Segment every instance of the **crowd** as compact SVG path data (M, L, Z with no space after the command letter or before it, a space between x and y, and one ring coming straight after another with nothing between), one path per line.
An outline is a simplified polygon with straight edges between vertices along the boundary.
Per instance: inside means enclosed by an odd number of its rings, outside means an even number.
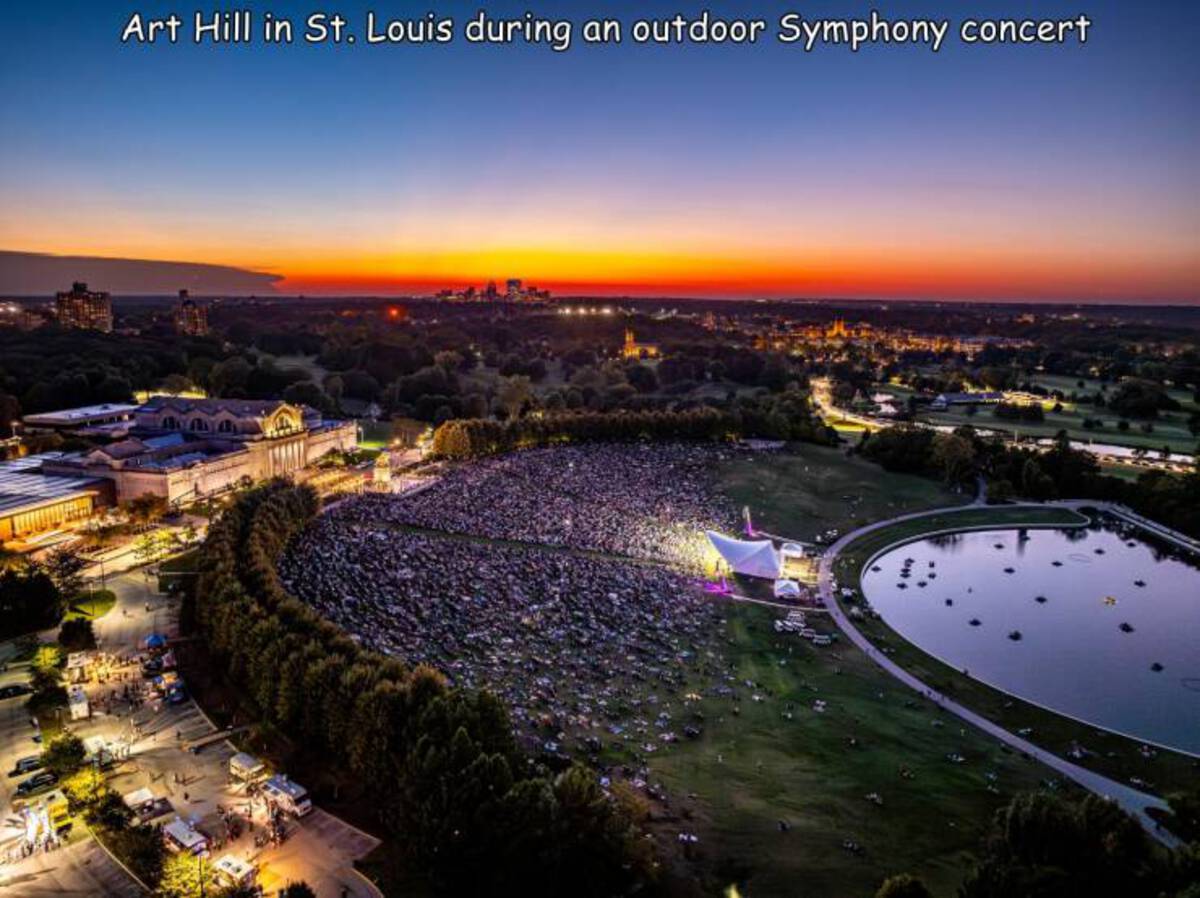
M515 728L524 742L550 754L598 750L609 741L643 755L673 741L685 725L672 711L694 674L716 671L716 643L722 632L719 607L704 600L686 579L661 567L556 551L407 532L351 521L346 514L318 521L299 538L280 564L287 588L372 649L415 663L426 662L443 671L458 686L490 689L508 704Z
M723 634L720 608L702 595L687 576L698 562L703 529L736 520L730 510L715 500L709 486L713 466L730 448L670 444L647 446L568 446L528 451L451 468L429 489L404 497L368 495L344 502L314 523L293 543L279 565L286 588L372 649L415 663L427 662L445 673L457 686L491 690L505 701L522 741L545 753L596 753L617 746L643 757L695 732L683 709L691 690L726 687L718 644Z
M433 487L399 501L383 496L367 496L346 514L352 516L461 534L612 554L695 566L704 548L703 530L733 528L737 519L733 510L715 497L711 484L714 466L738 450L709 444L668 443L636 445L585 444L533 449L455 466L444 473Z

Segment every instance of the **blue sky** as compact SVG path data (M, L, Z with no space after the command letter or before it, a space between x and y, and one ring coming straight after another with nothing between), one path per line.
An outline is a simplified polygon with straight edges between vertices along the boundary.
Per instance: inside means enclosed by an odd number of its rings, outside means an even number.
M1191 44L1200 21L1195 4L1110 2L1080 6L1055 3L895 3L877 7L886 18L1072 18L1084 11L1094 22L1087 46L964 48L952 37L937 56L920 47L825 48L810 54L766 40L756 47L576 47L560 55L544 47L410 46L122 46L117 39L130 13L191 15L195 8L175 4L65 3L6 12L0 82L3 93L0 246L9 249L217 262L272 270L309 289L437 283L516 273L563 285L726 293L1196 299L1200 276L1200 56ZM700 11L705 5L598 3L485 4L488 14L634 18ZM300 19L315 8L342 12L358 32L369 7L385 18L436 11L463 22L480 4L318 3L235 4ZM870 4L725 4L706 7L719 16L776 17L789 8L809 18L866 16Z

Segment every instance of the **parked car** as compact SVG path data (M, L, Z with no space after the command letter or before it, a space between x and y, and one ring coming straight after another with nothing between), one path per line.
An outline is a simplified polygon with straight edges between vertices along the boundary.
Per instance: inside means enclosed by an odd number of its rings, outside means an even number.
M51 786L57 783L58 779L57 775L48 771L37 774L23 781L17 786L16 794L23 796L31 794L37 791Z
M0 687L0 699L5 699L29 694L32 692L32 688L26 684L19 683L17 684L11 684Z
M35 755L21 758L17 761L14 768L9 774L10 778L33 772L40 769L43 765L42 760L40 756Z

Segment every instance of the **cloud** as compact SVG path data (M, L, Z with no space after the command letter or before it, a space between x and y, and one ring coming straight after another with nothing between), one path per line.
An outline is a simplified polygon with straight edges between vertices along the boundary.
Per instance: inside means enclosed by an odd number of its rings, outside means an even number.
M82 256L65 256L0 250L0 293L21 296L45 295L68 289L74 281L86 281L91 288L121 295L166 295L184 288L197 295L232 294L272 294L279 275L225 266L200 263Z

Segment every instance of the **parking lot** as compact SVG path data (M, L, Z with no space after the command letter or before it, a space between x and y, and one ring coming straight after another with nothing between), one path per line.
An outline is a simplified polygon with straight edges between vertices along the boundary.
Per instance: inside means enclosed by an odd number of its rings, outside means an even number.
M145 788L157 799L155 824L183 820L207 837L211 862L229 854L258 868L258 881L268 894L291 881L306 880L320 896L376 898L378 890L353 870L353 861L373 849L379 841L317 808L299 820L285 815L281 842L265 841L265 801L254 811L252 824L245 792L230 781L229 760L236 751L226 739L210 738L196 751L187 750L194 741L219 734L190 696L175 705L152 693L136 656L149 633L175 634L178 608L151 588L151 581L138 571L110 577L108 584L118 596L117 606L94 624L100 649L114 656L130 656L129 664L107 669L104 683L94 678L85 685L92 716L66 724L83 740L99 736L118 758L110 774L110 786L123 796ZM19 854L0 866L0 894L108 895L121 897L142 894L142 889L85 833L75 832L66 847L21 858ZM19 758L37 755L42 749L22 695L0 700L0 764L7 775ZM0 777L3 816L0 828L0 858L20 844L23 828L13 811L14 789L27 776L13 777ZM0 675L0 687L26 682L30 666L13 662ZM0 645L0 666L14 654L13 644Z

